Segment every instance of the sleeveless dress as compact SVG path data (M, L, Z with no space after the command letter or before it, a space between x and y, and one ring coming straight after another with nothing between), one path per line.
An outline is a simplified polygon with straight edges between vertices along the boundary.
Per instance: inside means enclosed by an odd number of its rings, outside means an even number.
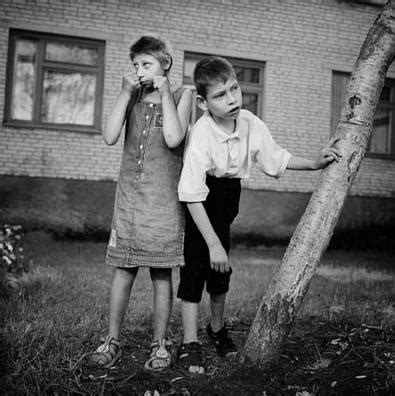
M163 121L162 104L142 101L142 90L138 89L132 96L126 112L125 140L116 193L110 240L107 248L106 263L118 267L137 267L142 266L160 268L169 268L184 265L183 249L184 229L184 215L183 208L178 199L177 187L183 163L183 155L185 140L176 148L172 149L166 145L163 135ZM172 92L177 105L185 89L181 87Z

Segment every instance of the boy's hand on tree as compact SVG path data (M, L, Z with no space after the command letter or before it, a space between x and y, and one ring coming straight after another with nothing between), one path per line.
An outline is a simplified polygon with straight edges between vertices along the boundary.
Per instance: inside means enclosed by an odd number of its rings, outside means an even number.
M341 156L342 156L340 151L335 145L339 140L338 136L337 138L331 138L328 143L327 146L323 148L315 162L316 169L320 169L323 168L334 161L338 162Z
M210 260L210 264L212 269L214 270L222 273L229 272L230 268L228 260L228 257L225 250L221 244L216 244L209 248Z
M130 94L140 86L140 84L136 74L132 72L128 74L123 76L122 81L122 91L123 91Z
M166 96L170 96L170 86L167 77L163 76L155 76L153 79L153 87L158 90L162 98Z

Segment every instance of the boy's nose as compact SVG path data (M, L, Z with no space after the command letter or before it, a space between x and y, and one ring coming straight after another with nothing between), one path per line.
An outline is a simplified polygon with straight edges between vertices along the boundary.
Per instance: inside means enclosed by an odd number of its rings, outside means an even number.
M227 96L228 102L230 104L234 103L236 99L235 98L230 92L229 92Z

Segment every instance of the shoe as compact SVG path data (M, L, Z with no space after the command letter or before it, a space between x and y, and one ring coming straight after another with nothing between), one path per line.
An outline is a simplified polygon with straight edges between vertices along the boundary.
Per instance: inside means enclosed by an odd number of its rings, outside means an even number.
M108 336L101 341L105 342L99 346L96 351L91 354L90 359L90 363L99 366L97 367L109 368L113 367L118 361L122 355L122 346L120 341L112 337Z
M204 374L205 369L201 353L201 345L197 342L192 342L188 343L183 343L178 350L178 360L181 366L190 373L197 374Z
M211 339L215 346L217 352L221 357L225 357L234 355L238 352L237 348L230 337L227 329L225 324L218 332L214 332L211 327L210 322L206 328L207 335Z
M166 339L159 339L159 340L152 342L150 348L150 356L144 365L145 369L153 371L161 371L171 366L171 355L169 351L173 344L172 342Z

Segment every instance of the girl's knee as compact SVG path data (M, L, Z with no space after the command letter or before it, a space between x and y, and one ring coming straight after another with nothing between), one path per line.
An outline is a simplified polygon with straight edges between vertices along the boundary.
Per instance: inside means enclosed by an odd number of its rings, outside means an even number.
M134 280L134 279L136 276L138 271L138 267L129 268L117 267L116 267L114 271L114 278L120 278L126 280Z

